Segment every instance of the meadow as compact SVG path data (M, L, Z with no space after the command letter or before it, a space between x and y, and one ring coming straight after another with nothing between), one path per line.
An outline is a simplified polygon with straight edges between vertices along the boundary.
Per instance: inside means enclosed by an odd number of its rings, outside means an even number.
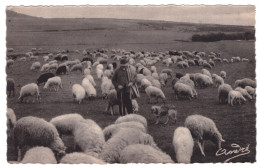
M203 42L191 42L190 37L196 32L201 32L216 31L218 28L225 31L225 26L217 25L205 25L206 28L202 29L202 25L153 21L127 20L105 19L51 19L35 18L14 13L7 15L7 46L15 49L14 53L7 54L7 56L12 54L20 56L31 50L32 47L42 48L42 53L55 53L59 50L69 50L68 56L70 60L77 59L82 59L83 55L72 51L77 50L82 51L84 49L91 51L96 49L105 48L110 51L106 54L111 56L111 49L124 49L127 51L152 51L156 52L174 50L203 51L209 54L210 51L222 53L220 57L229 59L234 56L238 56L248 58L250 62L244 62L228 64L218 64L209 72L219 74L221 70L227 71L227 78L224 82L233 86L236 79L247 78L255 79L255 41L235 41ZM230 160L233 162L255 162L256 150L256 114L255 101L248 101L244 104L239 106L232 106L218 103L217 88L213 86L205 89L197 89L198 94L198 98L191 101L187 100L175 100L172 89L171 80L162 89L165 94L167 99L167 103L176 106L178 113L177 123L170 122L166 127L164 124L154 125L155 119L150 113L151 104L148 104L148 98L145 93L141 92L141 98L137 99L139 106L139 114L145 117L148 122L148 133L152 135L155 141L162 150L171 156L174 161L176 161L174 151L172 147L172 138L174 130L179 126L183 126L187 116L194 114L200 114L213 119L226 142L222 144L222 149L233 150L231 144L235 143L243 147L249 146L250 153L240 157ZM18 119L25 116L36 116L44 119L48 121L52 118L61 114L74 113L78 113L87 118L92 119L98 123L102 129L115 121L119 115L117 106L116 108L116 115L113 116L103 113L107 105L107 100L101 99L101 91L100 86L101 82L93 71L92 74L97 84L97 99L90 101L85 101L80 105L73 102L71 87L73 83L81 83L83 78L83 74L79 72L72 72L67 75L61 75L63 88L57 92L46 90L40 85L40 90L42 99L42 103L19 103L18 100L20 88L24 85L35 81L41 73L30 71L30 67L33 61L17 62L16 60L12 68L6 69L7 77L13 78L16 83L16 95L12 98L7 98L7 107L13 108ZM197 145L195 145L191 162L206 163L215 162L222 162L234 155L226 155L216 156L217 149L213 143L207 142L205 145L205 151L206 157L202 156ZM175 65L170 67L174 73L179 72L184 74L191 73L200 72L202 68L197 66L186 69L180 69ZM7 160L16 160L16 155L12 143L8 140ZM66 137L63 139L68 149L67 153L72 151L72 137ZM155 65L159 73L166 66L160 62ZM237 28L234 26L232 31L241 31L241 29L251 29L251 27L242 27ZM45 54L40 54L40 63L44 64L41 56ZM109 63L115 60L109 59ZM231 27L226 31L230 31Z

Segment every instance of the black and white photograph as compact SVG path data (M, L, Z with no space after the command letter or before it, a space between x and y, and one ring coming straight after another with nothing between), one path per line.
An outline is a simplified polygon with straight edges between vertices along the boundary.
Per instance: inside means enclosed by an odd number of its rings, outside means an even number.
M172 165L202 163L217 163L228 164L236 163L257 165L257 128L256 45L256 16L257 8L256 4L230 5L217 4L213 5L176 5L171 3L163 5L87 5L49 6L39 5L33 6L5 5L5 38L4 53L6 57L4 66L5 93L2 97L6 104L1 110L5 113L2 124L5 128L6 137L4 141L6 146L4 162L9 165L38 164L96 164L101 165L138 163Z

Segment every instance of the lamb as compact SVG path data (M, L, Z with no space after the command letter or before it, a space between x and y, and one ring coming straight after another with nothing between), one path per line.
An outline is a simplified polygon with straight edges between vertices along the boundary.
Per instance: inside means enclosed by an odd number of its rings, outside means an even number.
M72 114L66 114L58 116L55 117L50 120L50 123L54 125L56 128L60 136L65 135L72 135L73 132L78 121L83 120L85 119L79 114L75 113L70 113Z
M102 130L97 123L92 120L88 119L86 120L81 120L76 123L75 128L73 132L74 138L74 140L77 146L85 153L95 157L98 157L103 148L103 146L105 142L104 135Z
M109 90L107 97L108 99L108 104L106 109L105 111L107 114L111 107L111 114L113 117L114 111L114 105L118 105L119 104L119 100L117 98L117 93L115 89L111 89L113 90Z
M165 153L160 150L158 150L149 145L141 144L133 144L126 147L120 152L119 163L123 164L128 163L143 163L147 164L154 163L174 163L169 155Z
M245 88L248 93L249 93L254 100L256 97L256 89L249 86L246 86Z
M31 65L30 70L32 71L36 71L40 69L41 65L41 63L39 62L35 62Z
M152 137L148 134L141 131L137 130L133 128L122 128L112 137L105 143L101 154L100 157L107 162L111 163L115 163L119 161L120 153L126 146L133 144L144 144L149 145L159 150Z
M186 84L182 83L178 81L174 86L174 91L175 97L176 99L183 98L189 98L187 99L192 100L192 98L197 97L197 92L190 86Z
M253 88L256 88L256 82L254 80L247 78L243 78L245 79L237 80L235 82L235 87L239 87L246 88L244 87L249 86Z
M108 98L109 91L112 89L115 89L114 85L112 83L111 79L107 78L109 77L104 76L102 77L101 90L103 98Z
M232 88L229 84L225 84L225 83L221 85L220 85L218 89L218 98L220 103L228 103L228 96L229 92L233 89Z
M50 87L53 87L55 91L59 92L58 91L58 89L61 88L62 90L62 85L61 78L58 76L54 76L56 77L49 78L45 84L44 87L44 89L46 89L50 88L51 89Z
M7 78L7 92L9 92L8 97L12 96L10 95L12 94L14 98L15 94L15 82L13 78Z
M96 90L89 80L89 79L85 77L82 81L82 84L81 84L84 88L86 92L86 97L88 98L92 98L96 97L97 92L96 91Z
M20 162L24 164L28 163L35 164L37 163L40 164L57 164L56 158L55 158L54 154L50 148L41 146L37 146L39 147L34 147L30 149L26 152L22 161Z
M14 62L14 60L12 59L8 59L6 62L6 67L9 68L9 67L13 66Z
M88 79L89 79L90 83L94 86L92 87L96 87L96 84L92 75L88 74L84 76Z
M44 71L48 71L50 66L49 63L45 63L47 64L44 64L40 70L42 73Z
M205 117L201 115L191 115L187 117L184 124L190 131L195 142L196 143L197 143L200 149L202 155L205 156L204 149L204 141L206 140L210 140L218 146L218 148L221 148L221 143L226 141L222 138L222 137L221 133L220 133L215 124L214 121L209 118Z
M190 163L191 157L193 152L194 142L191 133L189 129L184 127L177 127L174 132L172 144L174 148L175 153L178 163Z
M85 153L78 152L74 152L72 153L66 154L60 161L61 164L105 164L107 163L102 160L97 158L90 155L85 154Z
M147 130L142 123L134 121L130 121L128 122L124 122L116 124L113 124L109 125L103 129L103 133L105 137L106 142L109 139L119 131L120 129L125 128L131 128L142 131L142 132L147 133Z
M72 87L72 92L74 100L74 102L78 102L80 104L83 100L83 98L84 100L86 96L86 92L84 88L85 87L83 87L79 84L74 84Z
M38 84L33 83L29 83L31 84L28 84L22 87L20 91L20 95L18 99L20 102L24 102L23 101L24 98L29 96L33 96L33 102L32 100L33 104L35 101L35 97L39 103L41 101L40 98L41 100L39 89L37 85Z
M233 106L234 104L234 103L238 102L240 105L242 100L242 102L246 102L246 100L243 96L239 91L231 90L228 95L228 104L229 104Z
M144 125L145 128L147 128L147 121L143 116L136 114L127 114L129 115L118 117L118 118L115 122L115 124L123 123L124 122L128 122L132 121L139 122Z
M166 98L164 94L161 89L158 88L153 86L148 86L145 90L146 93L149 98L149 103L152 103L152 98L155 97L156 101L156 103L158 103L158 99L161 98L164 104L166 100Z
M70 72L79 70L81 73L83 71L83 67L81 63L77 64L76 64L71 67Z
M13 130L16 124L16 116L13 110L14 109L8 108L7 109L6 115L7 119L7 136L9 137L13 137Z
M51 78L55 76L53 73L45 73L41 75L40 75L38 79L37 78L37 83L38 87L41 83L44 83L45 86L45 84L49 78Z
M235 91L239 91L242 95L244 97L250 100L252 100L252 96L247 92L247 90L240 87L238 87L235 89Z
M56 154L58 156L64 155L65 153L66 148L64 144L59 136L58 132L54 125L42 119L36 117L28 116L27 117L23 117L18 120L14 129L14 136L15 148L18 149L18 161L21 161L22 156L21 155L21 149L25 146L27 145L32 146L43 146L51 148Z
M224 79L226 79L226 72L225 71L221 71L220 74L220 76Z

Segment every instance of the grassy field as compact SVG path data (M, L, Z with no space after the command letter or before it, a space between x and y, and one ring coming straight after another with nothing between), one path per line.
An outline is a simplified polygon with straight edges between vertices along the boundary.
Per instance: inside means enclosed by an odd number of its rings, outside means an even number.
M46 19L29 17L17 14L9 13L7 20L7 47L11 47L15 49L15 54L23 54L29 51L33 47L42 48L42 52L55 52L59 49L78 50L82 51L82 49L92 50L100 48L121 48L126 50L141 51L165 51L174 49L178 50L199 51L204 51L208 53L212 51L221 53L221 57L230 59L233 56L245 57L251 60L249 63L218 64L210 72L219 74L224 69L227 73L226 83L233 85L235 80L247 77L255 79L255 41L224 41L207 43L199 42L183 42L175 40L189 41L192 34L200 30L204 32L219 29L226 30L219 25L204 25L210 29L202 28L202 25L152 21L101 19ZM148 131L153 137L155 141L162 150L170 155L174 161L176 161L174 151L171 144L174 130L179 126L183 126L186 117L192 114L200 114L208 117L214 120L223 137L227 141L221 146L228 150L232 150L231 144L235 143L245 148L249 143L250 153L232 160L234 162L255 162L256 148L256 114L255 101L247 102L243 105L237 106L222 105L218 103L217 92L217 88L211 87L204 89L198 89L198 99L191 101L186 100L180 101L175 100L172 91L170 82L162 89L165 94L167 99L167 103L175 105L178 111L178 119L176 125L171 122L166 126L162 125L154 125L155 119L150 113L151 104L148 104L148 97L142 92L141 97L137 100L140 108L138 112L148 120ZM20 87L28 83L35 82L41 72L30 72L31 61L23 63L21 62L15 62L13 68L6 70L7 76L13 78L16 82L16 97L7 99L7 106L14 109L18 120L22 117L31 115L43 118L48 121L52 118L61 114L74 113L78 113L86 118L93 119L103 128L115 121L119 114L112 116L103 114L108 101L98 98L92 101L86 101L80 105L73 103L73 99L71 91L71 87L73 83L81 83L83 76L80 72L73 72L68 75L61 76L63 84L63 89L56 93L47 90L43 90L43 86L39 86L42 98L42 103L29 104L23 103L18 103L17 99L19 95ZM202 156L197 145L195 145L191 161L200 163L217 162L222 162L234 155L224 156L216 156L216 147L210 142L205 143L205 151L206 157ZM200 72L202 67L192 67L188 69L179 69L174 64L171 68L175 72L187 73L188 72ZM7 160L15 160L16 158L12 144L8 140ZM97 94L101 95L100 86L101 82L93 71L93 74L97 84ZM82 59L82 55L72 52L68 53L70 59ZM66 137L63 139L68 148L68 152L71 152L71 137ZM155 64L159 72L165 67L162 63ZM239 27L238 32L242 29L250 29L250 27ZM109 51L108 55L112 55Z

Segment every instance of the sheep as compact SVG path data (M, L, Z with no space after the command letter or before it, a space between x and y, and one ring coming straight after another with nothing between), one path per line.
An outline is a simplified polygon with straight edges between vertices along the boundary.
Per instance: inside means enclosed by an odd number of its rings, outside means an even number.
M166 73L162 73L159 75L159 79L163 87L164 86L167 84L168 74Z
M96 73L99 80L103 75L103 69L101 69L97 68L96 71Z
M221 71L220 74L220 76L224 79L226 79L226 72L225 71Z
M149 99L149 103L152 103L152 98L155 97L156 101L156 103L158 103L158 99L161 98L164 104L166 100L166 98L164 94L161 89L158 88L153 86L148 86L145 90L146 93Z
M40 75L38 79L37 78L37 83L38 87L41 83L44 83L45 86L45 84L49 78L51 78L55 76L53 73L45 73L41 75Z
M186 75L180 78L176 83L182 83L188 85L192 88L195 94L196 91L194 91L195 89L194 90L195 85L193 81L190 79L190 75L188 74L186 74Z
M13 52L15 50L12 48L7 48L7 52Z
M102 160L97 158L90 155L85 154L85 153L78 152L74 152L72 153L66 154L60 161L61 164L105 164L107 163Z
M27 60L26 57L22 57L17 60L20 61L25 62Z
M235 91L239 91L242 95L244 97L250 100L252 100L252 96L247 92L247 90L240 87L238 87L235 89Z
M7 92L9 92L8 97L12 96L10 95L12 94L14 98L15 94L15 82L13 78L7 78Z
M151 66L151 68L150 68L152 73L157 72L157 70L155 66Z
M147 78L143 78L141 81L141 88L145 89L149 86L152 86L152 84Z
M78 102L80 104L83 100L84 98L85 100L86 95L86 91L85 91L84 87L83 87L79 84L74 84L72 87L72 93L74 100L74 102Z
M166 105L162 105L160 106L152 106L151 108L151 112L157 119L155 123L157 125L160 121L160 119L164 116L168 117L167 118L165 124L164 122L165 126L168 122L169 120L169 116L174 122L175 124L177 120L177 112L175 106L170 107Z
M113 124L109 125L103 129L103 133L106 141L112 137L114 135L121 129L124 128L133 128L137 130L139 130L145 133L147 133L147 130L142 123L135 121L131 121L127 122L124 122L116 124Z
M253 88L256 88L256 82L253 80L248 78L244 78L240 80L236 80L235 83L235 87L239 87L246 88L244 87L249 86Z
M222 77L215 74L214 77L213 81L215 82L215 86L217 87L223 84L224 84L224 79Z
M229 84L225 84L225 83L221 85L220 85L218 89L218 98L220 103L228 103L228 96L229 92L233 89L232 88Z
M239 91L231 90L228 95L228 104L232 105L233 107L234 103L238 102L240 105L242 100L242 102L246 102L246 99L244 97Z
M49 62L49 66L50 65L57 63L57 60L53 60Z
M104 76L102 77L101 90L103 98L107 98L108 94L110 90L115 88L113 84L112 83L111 79L107 78L109 77Z
M136 99L132 99L131 101L132 103L133 113L138 113L139 109L138 103L137 103Z
M172 69L163 69L162 68L161 73L166 73L170 79L171 77L172 79L172 73L173 73Z
M43 56L44 63L45 61L46 63L49 59L49 56L47 55L45 56Z
M32 83L25 85L21 88L20 93L20 95L18 99L20 102L24 102L23 101L24 98L29 96L33 96L33 102L32 100L33 104L35 101L35 97L39 103L40 101L41 103L41 99L39 89L37 85L38 84Z
M200 149L202 155L205 157L204 148L204 141L206 140L210 140L217 145L218 148L221 148L221 143L226 141L222 138L222 137L221 133L220 133L215 124L214 121L209 118L205 117L201 115L191 115L187 117L184 124L190 131L195 142L196 143L197 143Z
M57 164L56 158L55 158L54 154L50 148L41 146L37 146L39 147L34 147L30 149L26 152L22 161L20 162L24 164L28 163L35 164L35 163L42 164Z
M119 105L119 100L117 98L117 91L115 89L111 89L111 91L110 89L107 96L108 100L108 104L105 110L105 114L106 112L107 114L111 107L111 114L113 117L114 111L114 105Z
M81 63L77 64L76 64L71 67L70 72L79 70L81 73L83 71L83 67Z
M94 86L92 87L96 87L96 84L92 75L88 74L84 76L88 79L89 79L90 83Z
M12 66L13 66L14 62L14 60L10 59L9 58L6 62L6 67L8 68Z
M8 137L12 137L13 135L13 130L16 125L16 116L13 110L14 109L8 108L7 109L6 115L7 119L7 135Z
M150 70L148 68L144 67L143 67L141 71L143 71L141 73L145 76L151 76L152 74Z
M223 61L223 63L229 63L228 59L225 58L221 61Z
M91 69L87 68L86 69L85 67L84 72L85 77L86 75L90 75L91 73Z
M245 58L242 58L241 61L244 62L249 62L249 59Z
M76 123L75 127L73 132L74 140L77 146L85 153L95 157L98 157L103 148L103 146L105 142L104 135L102 130L97 123L92 120L88 119L84 120L81 120Z
M50 66L49 63L45 63L47 64L44 64L40 70L42 73L44 71L48 71Z
M32 71L36 71L40 69L41 65L41 63L39 62L35 62L31 65L30 70Z
M118 117L118 118L115 122L115 124L119 124L120 123L134 121L139 122L144 125L145 128L147 128L147 121L143 116L136 114L127 114L129 115Z
M245 89L251 96L254 100L256 97L256 89L249 86L246 86Z
M89 80L89 79L85 77L82 81L81 85L83 86L86 92L86 98L92 98L96 97L97 92L96 91L96 90Z
M190 86L186 84L182 83L181 83L178 81L174 86L174 91L175 97L176 99L183 98L189 98L187 99L192 100L192 98L196 97L197 96L197 92Z
M67 74L68 70L68 66L64 65L59 67L58 67L56 71L56 75Z
M18 149L18 161L21 161L22 156L21 155L21 149L25 146L27 145L32 146L43 146L51 148L56 154L58 156L64 155L65 153L66 148L64 144L59 136L58 132L54 125L42 119L36 117L28 116L27 117L23 117L18 120L14 129L14 139L15 149Z
M58 76L54 76L56 77L52 77L48 79L44 86L44 89L46 89L50 88L51 89L50 87L53 87L55 91L59 92L58 91L58 89L61 88L62 90L62 85L61 78Z
M211 78L212 77L210 72L206 69L202 69L201 72L202 70L202 74L209 76Z
M173 135L173 139L172 144L174 148L175 153L178 163L190 163L191 157L193 152L194 142L191 133L189 129L184 127L179 127L177 128L176 128Z
M137 130L133 128L122 128L112 137L104 144L103 149L100 156L102 160L103 160L110 163L115 163L119 162L120 152L127 146L133 144L144 144L149 145L159 150L152 137L148 134L141 131Z
M213 67L215 66L215 62L213 60L209 60L209 64ZM211 68L210 67L210 69L211 69Z
M141 144L133 144L126 147L120 152L119 163L123 164L128 163L143 163L147 164L154 163L174 163L174 162L169 155L165 153L160 150L158 150L149 145Z
M212 68L211 64L213 63L210 64L206 62L204 62L203 65L203 67L210 69L212 69Z
M103 73L103 78L105 76L111 79L113 75L113 71L112 70L106 69Z
M232 59L233 61L231 62L240 62L241 60L239 56L235 57L232 57Z
M191 79L194 78L194 81L195 85L201 88L213 85L213 83L212 78L204 74L199 73L195 73L193 77L191 77Z

